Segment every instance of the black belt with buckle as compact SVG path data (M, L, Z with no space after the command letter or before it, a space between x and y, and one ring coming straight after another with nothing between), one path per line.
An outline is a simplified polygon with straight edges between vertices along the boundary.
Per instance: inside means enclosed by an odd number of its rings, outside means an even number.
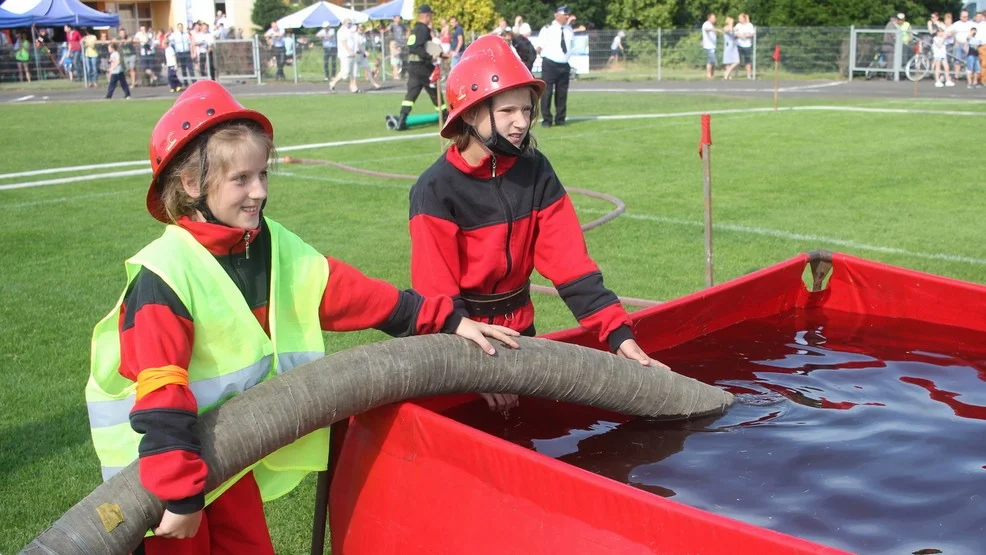
M482 294L463 291L459 297L464 301L466 310L470 316L490 317L507 315L528 304L530 300L530 282L528 281L521 287L511 291L492 294Z

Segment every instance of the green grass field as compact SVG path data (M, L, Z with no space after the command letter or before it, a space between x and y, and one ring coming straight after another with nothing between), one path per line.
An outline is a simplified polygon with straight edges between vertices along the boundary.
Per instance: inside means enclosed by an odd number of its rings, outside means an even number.
M981 133L983 119L976 115L941 115L837 111L750 111L769 106L770 98L666 95L574 93L570 98L571 116L666 113L730 109L736 112L712 116L716 271L718 281L728 280L811 249L827 248L922 271L983 283L986 264L980 181L972 138ZM92 326L112 307L124 284L122 261L160 233L162 227L143 211L146 174L5 190L4 185L80 175L68 173L0 178L0 213L3 247L0 251L0 373L5 381L0 393L0 553L13 553L99 483L98 465L90 445L83 396ZM589 247L612 289L626 296L670 300L703 287L702 166L696 152L700 119L691 117L573 121L568 127L536 131L539 141L565 185L612 193L627 202L628 214L586 235ZM402 287L408 287L407 181L376 179L327 167L283 165L273 178L267 213L323 251ZM151 128L169 104L164 100L0 106L6 132L0 135L0 173L144 159ZM382 115L399 107L398 95L246 97L243 103L270 115L279 147L387 136ZM439 139L432 137L291 151L292 155L333 160L371 169L416 175L439 155ZM310 534L314 479L291 495L268 505L268 519L279 553L307 553ZM811 98L784 101L785 106L820 105L969 111L986 116L986 104L974 102L911 101L834 101ZM576 324L559 299L538 296L538 329L544 333ZM383 338L376 332L328 335L328 348L333 351ZM592 219L609 208L603 202L575 197L583 220ZM88 171L98 173L135 169L130 167Z

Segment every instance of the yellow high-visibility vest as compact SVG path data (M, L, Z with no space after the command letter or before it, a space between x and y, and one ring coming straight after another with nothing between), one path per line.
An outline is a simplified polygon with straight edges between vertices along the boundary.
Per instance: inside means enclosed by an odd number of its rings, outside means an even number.
M125 262L128 287L141 268L155 273L174 291L191 315L194 328L194 341L188 370L189 384L201 415L247 389L299 365L325 356L318 310L329 278L328 260L307 243L272 220L264 218L271 237L270 296L268 310L270 337L266 334L241 293L214 256L187 231L176 225L169 225L162 236ZM105 481L137 459L140 435L130 427L129 414L135 402L136 383L120 375L119 313L124 294L113 309L93 330L91 373L85 390L92 437ZM326 470L329 434L327 428L311 433L262 459L205 496L207 505L252 469L265 502L294 490L308 472Z

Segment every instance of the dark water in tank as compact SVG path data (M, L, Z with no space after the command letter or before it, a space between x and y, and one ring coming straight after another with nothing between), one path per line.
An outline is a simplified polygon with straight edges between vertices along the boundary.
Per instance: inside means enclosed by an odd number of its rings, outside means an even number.
M691 506L828 545L862 553L986 554L986 334L909 320L879 318L816 310L787 313L766 319L751 320L652 355L680 372L736 393L738 402L724 416L681 423L653 422L550 401L526 399L506 418L490 411L481 400L446 411L450 417L562 461Z

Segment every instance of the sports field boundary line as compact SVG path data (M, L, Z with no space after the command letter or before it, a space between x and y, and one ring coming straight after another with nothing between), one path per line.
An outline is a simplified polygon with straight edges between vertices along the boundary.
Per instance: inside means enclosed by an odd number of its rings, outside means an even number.
M913 115L970 116L986 117L986 112L922 109L862 107L847 106L817 105L774 108L769 107L757 108L711 110L646 114L621 114L572 117L569 121L612 121L642 119L658 119L699 116L704 114L717 115L780 112L844 112ZM286 146L277 148L278 152L291 152L310 149L380 143L436 137L438 132L404 134L358 139ZM149 162L141 160L32 170L4 174L0 174L0 180L21 177L78 171L89 169L108 169L118 167L145 165L149 166ZM136 175L140 173L116 172L0 185L0 191L5 190L78 182L90 180ZM150 172L149 168L142 173Z
M869 244L856 241L813 234L797 233L762 227L720 223L714 223L713 228L717 230L758 235L793 241L802 241L827 244L886 254L891 254L923 259L962 263L977 265L986 265L986 259L946 253L929 253L909 250L900 248ZM702 227L706 224L702 221L651 215L632 212L628 210L621 215L620 219L626 219L674 225L694 227ZM589 214L605 213L605 210L583 208L577 210Z

